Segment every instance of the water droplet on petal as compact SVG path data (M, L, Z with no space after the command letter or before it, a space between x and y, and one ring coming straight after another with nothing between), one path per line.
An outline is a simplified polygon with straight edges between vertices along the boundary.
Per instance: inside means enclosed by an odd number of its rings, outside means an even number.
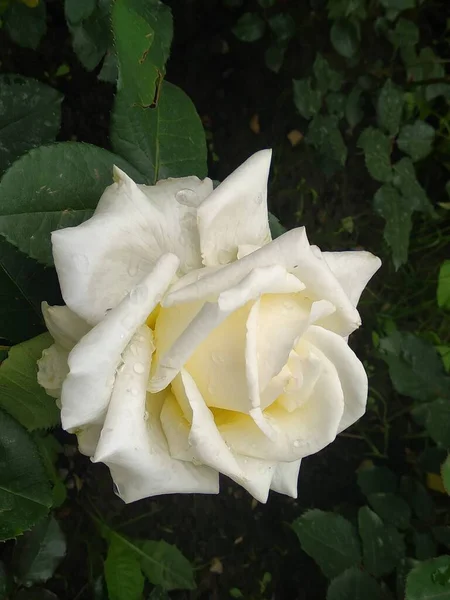
M254 199L255 204L260 205L262 203L263 199L263 194L261 193L259 193Z
M145 368L144 364L138 362L138 363L135 364L133 368L135 373L139 374L143 374L145 370Z
M130 391L133 396L137 396L138 394L139 393L137 388L132 388Z
M220 354L216 352L212 352L211 357L212 361L216 364L219 365L219 364L223 364L225 360L223 356Z
M75 268L82 273L87 273L89 269L89 260L87 256L83 254L76 254L73 256L73 260L75 264Z
M197 195L194 190L187 188L178 191L175 196L176 201L181 204L187 206L192 207L196 207L197 203Z
M147 286L143 285L139 285L132 289L132 290L130 294L130 301L135 304L138 304L143 303L147 300L148 294L148 290Z
M293 443L294 447L298 448L303 445L301 440L295 440Z
M132 277L136 276L139 270L139 262L136 261L132 259L128 267L128 274Z
M145 410L144 415L143 417L144 421L148 421L149 417L149 414L147 410L146 412Z

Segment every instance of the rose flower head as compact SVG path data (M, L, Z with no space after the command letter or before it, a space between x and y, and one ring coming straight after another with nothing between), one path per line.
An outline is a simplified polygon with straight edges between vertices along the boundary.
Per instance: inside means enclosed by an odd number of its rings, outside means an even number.
M227 475L260 501L265 503L270 489L295 497L301 459L322 449L364 414L367 397L367 377L362 364L348 345L347 338L361 323L356 306L363 288L381 264L378 258L366 251L324 252L309 243L304 227L291 230L272 241L268 223L267 188L271 151L265 150L253 155L214 190L211 180L190 177L162 180L153 186L137 185L119 169L114 170L115 182L105 190L92 217L80 225L52 232L54 260L66 306L43 306L45 321L55 343L39 359L38 382L60 402L63 429L78 435L79 451L109 466L119 496L126 502L166 493L218 493L220 473Z

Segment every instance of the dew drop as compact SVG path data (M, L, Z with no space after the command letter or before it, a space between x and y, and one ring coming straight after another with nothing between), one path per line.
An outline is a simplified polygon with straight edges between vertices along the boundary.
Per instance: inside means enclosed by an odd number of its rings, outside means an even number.
M293 443L294 447L299 448L302 444L303 443L299 440L295 440Z
M145 365L139 362L135 364L133 368L134 372L138 374L143 374L145 370Z
M197 195L194 190L187 188L178 191L175 196L176 201L181 204L185 206L196 207L197 203Z
M137 396L138 394L138 389L136 388L131 388L130 393L131 391L132 396Z
M134 288L133 289L130 294L130 301L135 304L138 304L143 303L147 300L148 294L148 290L147 286L143 285L139 285Z
M89 260L87 256L83 254L76 254L73 256L73 260L75 264L75 268L82 273L87 273L89 269Z
M261 204L263 200L263 194L261 193L259 193L254 199L255 204L260 205L262 205Z
M132 260L129 265L127 271L128 269L128 274L132 277L136 276L139 270L139 263L133 260Z
M225 360L223 356L220 354L216 352L212 352L211 356L212 362L218 365L223 364Z
M145 422L148 421L149 417L149 415L148 411L145 411L143 417L143 418Z

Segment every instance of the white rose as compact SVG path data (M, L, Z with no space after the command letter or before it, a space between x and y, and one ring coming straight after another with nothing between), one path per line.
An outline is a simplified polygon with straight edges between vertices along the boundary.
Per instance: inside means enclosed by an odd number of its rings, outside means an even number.
M109 466L119 494L127 503L153 495L180 492L218 493L219 472L245 487L258 501L265 502L270 489L296 497L300 459L322 449L366 411L367 379L363 366L347 344L347 338L361 323L355 306L368 280L380 266L380 260L368 252L323 253L308 242L304 228L293 229L272 242L268 225L267 188L271 152L256 153L213 191L212 180L191 177L161 181L155 186L136 185L127 175L115 168L115 183L106 189L92 218L77 227L55 231L52 236L54 258L66 307L44 307L44 317L56 344L39 361L39 382L54 396L60 387L62 428L77 434L81 452Z

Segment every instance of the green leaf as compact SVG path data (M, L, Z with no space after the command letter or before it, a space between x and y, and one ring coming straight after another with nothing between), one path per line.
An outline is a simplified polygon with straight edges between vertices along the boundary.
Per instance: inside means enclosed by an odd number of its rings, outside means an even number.
M55 426L59 421L59 410L56 405L55 399L47 395L43 388L37 382L37 360L41 357L43 350L49 347L54 342L49 334L43 334L37 337L22 343L11 348L7 359L0 365L0 407L5 410L29 430L49 428Z
M323 95L328 91L334 91L336 92L340 90L343 84L343 75L330 67L329 62L319 53L317 53L313 66L313 71L317 82L317 86Z
M356 127L363 118L364 117L363 104L363 100L361 97L363 90L359 85L355 85L348 95L345 107L345 116L349 125L352 129Z
M339 120L343 118L345 114L345 108L347 99L344 93L336 92L331 92L326 96L325 100L329 113L336 116Z
M450 260L445 260L440 267L438 279L437 292L437 302L439 307L445 309L450 310Z
M26 254L44 264L53 265L50 237L50 233L57 229L77 225L91 216L105 188L112 183L112 169L115 164L138 182L142 182L142 176L121 158L107 151L91 145L73 142L64 142L34 149L14 163L5 174L0 182L0 194L2 201L0 208L0 234Z
M365 496L368 496L372 494L392 494L396 492L397 488L397 477L391 470L386 467L371 466L371 467L359 469L357 473L357 479L358 485Z
M67 24L72 37L72 45L74 51L82 65L89 71L91 71L96 68L112 45L111 23L110 6L110 2L99 2L95 9L88 16L88 2L85 0L78 2L78 0L72 0L72 6L76 1L77 10L81 11L84 5L86 16L81 19L67 20ZM66 1L66 16L67 14L67 0ZM75 17L80 16L75 13Z
M232 29L232 31L239 40L243 42L254 42L260 39L264 35L265 29L265 22L258 14L247 12L242 15L238 20L236 24Z
M426 193L417 180L415 168L413 163L410 158L404 157L393 166L394 173L394 177L392 181L393 185L400 191L403 196L409 200L412 209L426 213L431 216L435 216L435 211Z
M293 79L294 103L300 114L306 119L311 119L320 109L322 101L322 93L317 89L312 89L311 84L311 78L297 80Z
M15 545L13 560L15 567L15 572L19 582L27 587L37 583L44 583L53 576L56 569L66 554L66 542L65 537L57 521L53 517L49 517L39 523L30 531L24 534Z
M339 165L344 166L347 158L347 149L338 125L339 119L333 115L316 115L311 122L308 129L306 140L309 144L315 147L319 154L332 160Z
M42 0L35 8L29 8L24 4L17 2L12 2L7 12L4 17L4 25L5 29L13 41L19 45L26 48L36 49L39 45L42 38L45 34L47 30L46 19L46 3Z
M278 73L283 65L286 47L277 43L271 45L266 49L265 54L265 63L268 68L273 72Z
M108 554L104 566L105 577L108 590L108 598L111 600L141 600L144 588L144 577L141 571L139 557L133 550L133 548L123 542L121 537L113 534L108 549Z
M145 541L142 546L142 552L146 555L142 559L141 566L144 573L151 583L155 585L159 585L166 590L181 589L195 589L195 585L194 572L192 566L176 546L167 543L162 541Z
M450 396L446 399L437 399L427 405L426 428L429 435L438 445L446 449L450 449Z
M345 571L331 582L327 592L326 600L385 600L385 595L379 585L369 574L354 567Z
M53 486L52 493L52 506L56 508L62 505L65 501L67 497L67 489L62 480L55 466L57 460L59 455L62 451L62 448L54 436L50 434L43 435L39 432L37 432L33 437L38 449L45 469L48 477Z
M400 150L401 150L410 156L413 161L415 162L424 158L431 152L435 136L435 131L432 126L420 120L416 120L414 124L403 126L397 139L397 144Z
M397 598L403 600L405 597L406 580L411 570L419 563L417 560L410 558L403 558L400 562L397 568L396 573L396 586Z
M346 58L351 58L355 56L359 48L359 40L358 31L353 22L345 19L337 19L332 25L330 33L330 39L333 46L340 55Z
M113 5L112 14L112 21L119 67L118 90L124 90L133 101L144 107L152 106L157 99L158 90L165 73L165 64L169 55L173 32L172 18L170 8L161 2L142 0L116 0Z
M60 302L59 284L54 269L47 269L27 257L4 239L0 236L0 324L1 322L0 337L8 340L13 344L21 342L46 330L43 320L40 307L44 291L49 302L54 304Z
M406 588L406 600L450 600L450 556L441 556L421 563L413 569L411 571L407 579Z
M118 92L112 117L111 141L114 151L124 157L153 183L160 179L171 177L181 177L193 175L203 178L207 175L207 152L203 127L199 117L191 100L181 89L165 81L161 87L160 97L156 108L143 108L131 103L127 93Z
M375 212L385 219L386 223L384 231L384 238L389 246L392 250L392 256L395 268L397 269L407 261L410 235L412 224L411 215L413 210L410 203L409 199L399 194L393 186L389 184L384 184L376 193L374 197L374 208Z
M272 31L279 42L285 44L294 36L296 29L295 23L293 19L289 14L285 13L279 13L272 16L268 19L269 26Z
M405 546L402 535L392 525L386 524L368 507L363 507L359 510L358 517L359 531L362 541L364 566L374 577L379 577L391 573L396 567L398 563L405 553Z
M409 503L418 519L425 522L429 522L434 519L435 511L434 503L430 495L423 485L417 480L407 476L401 477L400 491L404 498Z
M171 600L169 594L164 590L162 588L158 586L153 589L148 598L148 600Z
M0 146L0 172L4 171L14 160L32 148L53 141L59 130L61 118L61 94L52 88L35 80L15 75L11 76L0 76L0 129L2 133L2 142Z
M429 401L440 397L444 398L450 396L450 377L445 374L441 358L432 344L410 333L395 331L388 336L380 340L380 348L383 358L389 366L389 372L394 387L399 394L423 401Z
M65 0L65 4L64 6L66 19L72 23L78 23L83 20L89 18L94 11L97 5L96 0Z
M328 0L327 6L329 19L334 20L343 17L348 17L352 16L360 20L365 19L367 15L366 8L366 0Z
M415 6L415 0L380 0L380 3L387 9L401 11L416 7Z
M356 531L351 523L341 516L337 514L322 511L317 509L313 509L306 512L292 523L292 528L299 538L303 551L313 558L327 577L332 578L338 576L348 568L359 565L361 560L360 543Z
M450 495L450 455L448 455L441 468L441 474L445 490L446 490L448 495Z
M376 493L368 495L368 502L372 508L384 522L395 526L400 529L407 529L410 523L411 515L411 511L409 506L402 497L392 493Z
M415 23L409 20L402 18L400 18L397 22L394 30L388 32L388 40L397 48L412 46L415 46L419 42L420 36L419 30Z
M112 83L116 83L118 76L118 69L117 58L115 53L112 49L108 49L104 59L102 67L98 75L98 80Z
M23 427L7 414L0 410L0 540L14 538L30 528L46 515L51 504L51 492L47 477L35 445Z
M379 94L377 105L377 111L379 126L393 136L398 132L402 115L404 100L404 94L402 90L393 83L391 79L387 79Z
M392 178L392 168L390 159L391 151L391 141L381 130L371 127L367 127L361 134L356 145L364 151L366 166L370 174L375 180L383 182L389 182Z
M276 216L269 212L269 225L272 237L272 239L275 239L287 231L285 227L281 224L279 220Z

